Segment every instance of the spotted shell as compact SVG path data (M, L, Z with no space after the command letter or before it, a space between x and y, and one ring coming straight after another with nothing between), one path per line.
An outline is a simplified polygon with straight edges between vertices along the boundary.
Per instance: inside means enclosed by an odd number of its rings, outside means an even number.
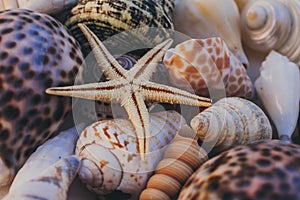
M119 48L127 49L135 45L140 48L142 44L151 45L160 43L167 37L169 36L167 29L173 29L173 26L171 16L174 4L173 0L165 0L161 1L149 0L139 0L135 1L129 0L119 0L115 1L105 0L100 1L98 0L79 0L78 4L71 11L72 14L66 22L66 25L81 45L85 56L90 52L90 48L86 39L76 24L80 23L84 23L96 34L99 39L103 41L112 36L121 32L125 31L119 39L119 41L114 40L112 43ZM154 27L158 29L151 29L148 27Z
M217 37L218 38L197 39L193 39L180 43L175 48L167 50L163 62L169 71L171 79L176 86L187 90L191 90L201 96L210 96L209 93L213 90L219 90L217 91L225 90L226 96L237 96L246 98L250 98L253 96L254 88L245 68L241 62L231 53L223 40Z
M82 162L79 172L79 177L87 186L90 190L100 195L107 195L117 190L130 197L130 199L137 199L141 191L145 186L148 179L155 169L156 166L162 157L165 148L173 139L180 127L184 125L185 121L180 114L174 111L157 112L150 115L150 131L151 137L149 137L149 153L145 154L146 159L143 161L139 153L138 140L134 132L134 128L131 122L127 119L102 120L95 123L85 129L81 134L76 147L76 154L81 158Z
M48 15L21 9L12 9L10 10L0 11L0 89L0 156L4 161L7 166L15 172L24 162L37 146L41 144L55 132L62 121L65 115L71 108L71 104L70 99L56 97L45 94L45 89L52 86L65 85L74 84L74 80L83 62L83 57L79 46L76 41L68 32L63 25Z
M250 199L248 200L262 199L266 200L281 199L298 200L300 195L300 146L276 140L272 140L259 143L236 147L228 151L224 152L218 156L211 159L202 165L189 179L183 188L178 199L181 200L197 199L202 200L212 199L216 200L223 199Z
M230 97L228 98L224 98L216 102L209 108L200 113L191 120L191 126L201 141L203 141L203 145L207 151L212 150L216 152L220 152L238 145L252 143L265 140L270 140L272 137L272 129L269 120L263 111L254 103L248 100L236 97Z

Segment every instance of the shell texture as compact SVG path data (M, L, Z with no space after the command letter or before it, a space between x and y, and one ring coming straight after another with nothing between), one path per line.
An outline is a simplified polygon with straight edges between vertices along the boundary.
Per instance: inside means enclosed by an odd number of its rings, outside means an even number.
M76 153L82 160L82 164L79 171L79 177L87 186L90 190L102 195L106 195L118 190L125 194L129 195L130 199L137 199L141 191L145 186L148 179L155 169L156 166L162 157L163 152L168 143L172 141L177 131L185 122L181 115L173 111L167 111L163 112L155 113L150 116L150 130L151 134L150 143L150 150L144 162L139 154L138 141L132 123L126 119L120 119L98 121L85 129L82 133L77 143Z
M248 4L253 1L256 1L254 0L235 0L235 2L238 8L240 13L241 13L246 6Z
M188 200L193 199L206 200L211 199L215 200L226 199L246 199L253 200L262 199L266 200L281 199L298 200L300 195L300 146L276 140L272 140L254 144L245 145L236 147L217 156L204 163L190 178L186 183L179 195L179 200Z
M162 0L158 1L152 0L119 0L115 1L105 0L100 1L98 0L79 0L78 4L72 9L70 18L66 21L66 25L81 45L84 53L86 55L91 51L87 41L78 27L77 24L82 23L86 24L97 36L102 41L116 34L123 32L122 36L119 39L119 41L114 40L112 45L125 48L126 49L135 45L140 48L141 44L148 45L158 44L168 37L169 37L169 33L167 29L173 29L173 25L171 15L174 4L173 0ZM153 27L157 29L151 29L150 27Z
M271 50L275 50L288 57L292 61L299 65L300 63L300 39L298 36L300 29L300 1L296 0L262 0L260 1L252 1L245 7L241 15L241 24L243 41L250 47L258 51L266 52L270 52Z
M191 126L199 139L203 141L203 147L209 152L212 148L216 152L220 152L241 144L247 144L265 140L270 140L272 137L272 129L269 120L263 111L254 103L248 100L236 97L232 97L230 98L224 98L218 101L209 108L200 113L191 120Z
M0 0L0 10L11 9L18 8L22 9L26 9L43 13L52 14L69 9L75 5L77 5L76 4L78 0Z
M42 171L38 176L34 176L32 179L28 180L13 190L9 190L11 191L2 199L5 200L14 200L19 199L34 200L38 199L49 200L67 200L67 194L69 187L77 173L80 164L78 156L74 156L69 156L59 160L52 165Z
M177 0L175 3L174 16L173 14L174 29L191 37L196 39L200 39L212 37L221 37L226 43L228 47L239 60L248 67L248 60L244 52L241 41L240 19L240 15L237 7L234 0L226 0L222 1L214 0L192 0L186 1Z
M65 85L74 84L75 76L80 80L80 67L83 62L83 57L79 46L76 41L68 32L63 25L48 15L27 10L21 9L12 9L10 10L0 11L0 30L1 34L0 47L0 103L1 107L0 112L0 157L8 168L13 170L13 174L25 161L38 145L39 145L49 138L57 129L63 118L71 109L71 103L69 99L54 97L45 94L45 89L52 86Z
M254 88L245 68L239 60L232 54L223 40L217 37L218 38L193 39L180 43L174 48L167 51L163 61L169 72L174 85L181 88L188 90L192 89L195 94L202 96L209 96L209 92L213 89L220 90L225 88L226 96L237 96L251 99L253 95Z
M176 196L179 192L182 186L195 170L199 168L204 162L208 160L207 152L199 146L195 137L194 132L189 126L185 126L181 129L180 129L178 134L172 142L167 148L164 154L163 158L158 164L154 175L148 180L146 189L144 189L140 196L140 200L153 199L166 199L170 200ZM184 133L184 136L180 135ZM192 132L193 134L187 133Z
M258 94L265 108L275 125L280 138L285 138L290 139L295 129L297 122L299 114L300 86L300 72L298 66L294 63L289 61L288 58L275 51L271 51L262 64L260 68L260 75L255 82L255 86Z

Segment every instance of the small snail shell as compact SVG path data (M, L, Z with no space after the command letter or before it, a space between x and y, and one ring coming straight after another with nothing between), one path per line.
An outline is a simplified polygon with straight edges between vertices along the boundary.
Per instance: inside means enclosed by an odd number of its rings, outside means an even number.
M201 164L208 160L207 153L199 146L197 142L194 138L186 137L180 135L182 131L187 132L194 132L187 126L185 126L181 129L180 129L174 140L167 148L164 154L163 158L159 163L157 167L154 175L149 178L146 189L144 189L140 196L140 200L155 199L168 199L170 200L178 194L182 186L195 170L201 166Z
M2 200L14 200L19 199L34 200L38 199L57 200L67 200L67 194L69 187L73 180L76 174L79 167L79 157L72 155L74 156L69 156L59 160L52 165L46 168L39 174L24 182L14 189L10 189L9 193Z
M181 115L173 111L167 111L151 114L150 117L150 127L151 137L149 138L150 152L146 156L146 160L142 162L138 149L138 143L133 126L129 120L125 119L119 119L98 121L85 129L81 134L76 147L76 153L82 160L82 164L79 171L79 177L87 186L91 190L101 195L105 195L117 190L127 194L131 195L131 199L137 199L146 182L160 160L165 147L173 138L178 130L185 122Z
M290 140L296 126L299 113L300 87L300 72L298 66L294 63L290 62L287 57L280 54L272 50L267 56L265 60L260 68L260 75L255 82L255 86L258 94L265 108L275 125L280 139L285 137Z
M188 35L191 37L196 39L212 37L221 37L226 43L231 52L244 64L247 66L249 64L246 56L243 49L241 41L240 18L239 12L234 0L225 0L221 1L217 0L191 0L187 1L177 0L175 4L173 19L174 25L175 30Z
M27 9L38 12L50 14L57 13L66 9L70 8L76 4L78 0L0 0L0 10L10 9L15 8Z
M188 90L192 89L195 94L202 96L209 96L209 90L213 89L220 90L225 88L226 96L237 96L247 98L251 98L253 95L254 87L242 63L231 53L223 40L217 37L218 38L194 39L188 40L179 44L175 48L167 50L163 61L170 74L170 76L174 84L178 87Z
M276 140L271 140L253 144L238 146L223 153L209 160L200 167L189 179L184 186L179 195L178 200L189 200L193 199L204 200L211 199L215 200L228 199L262 199L266 200L283 199L295 200L299 199L300 193L300 146Z
M203 147L207 144L206 150L210 151L212 147L215 152L221 152L237 145L251 143L263 140L267 140L272 138L272 131L270 123L264 112L255 104L248 100L236 97L231 97L227 98L224 98L218 101L209 108L200 113L191 120L191 126L196 133L196 134L203 142Z
M259 1L252 1L245 7L241 15L241 24L243 41L250 47L258 51L268 52L271 50L275 50L288 57L292 61L299 65L300 63L300 39L298 36L300 29L300 2L297 0L263 0Z

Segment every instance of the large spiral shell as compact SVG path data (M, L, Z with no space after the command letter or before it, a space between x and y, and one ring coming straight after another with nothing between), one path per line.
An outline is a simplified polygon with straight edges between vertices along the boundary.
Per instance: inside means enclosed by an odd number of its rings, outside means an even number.
M262 0L258 1L252 1L244 8L241 16L242 32L242 38L248 46L258 51L268 52L273 49L288 57L292 61L300 65L300 39L299 35L300 29L300 1L296 0Z
M191 125L197 136L205 143L202 144L208 144L207 151L214 147L214 152L220 152L241 144L246 144L264 140L268 140L272 138L272 129L269 120L263 111L255 104L248 100L236 97L231 97L227 98L224 98L218 101L209 108L200 113L191 120Z
M77 24L82 23L86 24L97 36L100 40L104 40L111 36L119 33L125 31L120 41L113 40L114 46L122 47L125 49L134 45L139 45L136 47L141 47L141 44L151 45L164 41L162 40L169 36L167 29L173 29L173 25L171 15L174 4L173 0L165 0L161 1L149 0L139 0L135 1L129 0L119 0L115 1L105 0L100 1L98 0L79 0L78 4L71 10L72 14L66 22L66 25L77 39L82 46L84 53L85 54L89 53L90 49L87 41L78 27ZM154 27L158 29L149 29L149 27Z
M146 155L146 159L144 162L139 155L137 138L136 137L133 126L129 120L120 119L100 121L86 128L82 133L78 141L76 149L76 153L82 160L82 164L79 172L79 176L82 181L87 184L89 189L101 195L105 195L117 190L130 195L132 199L136 199L143 188L144 188L149 177L155 169L162 156L165 147L173 138L180 127L185 123L181 115L173 111L167 111L150 115L150 131L152 135L149 139L150 141L150 153Z
M199 146L195 138L194 133L188 126L184 126L175 137L173 142L168 146L165 152L162 160L158 164L154 175L148 180L146 189L141 193L140 200L156 199L165 200L169 200L176 196L179 192L182 186L195 170L199 168L204 162L208 160L207 152ZM184 136L180 135L184 133ZM188 133L192 132L193 134Z

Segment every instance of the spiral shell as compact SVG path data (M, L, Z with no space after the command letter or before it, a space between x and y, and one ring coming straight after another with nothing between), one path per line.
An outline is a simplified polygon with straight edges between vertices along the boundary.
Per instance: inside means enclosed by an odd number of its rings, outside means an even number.
M26 9L43 13L52 14L57 13L64 10L69 9L74 6L77 2L79 0L8 0L0 0L0 10L2 10L16 8Z
M272 129L269 120L263 111L255 104L248 100L236 97L229 98L224 98L218 101L209 108L200 113L192 119L191 126L196 133L197 136L203 141L203 145L209 145L205 148L208 152L212 147L215 152L220 152L241 144L246 144L264 140L268 140L272 138Z
M188 200L195 199L204 200L211 199L215 200L228 199L262 199L266 200L283 199L295 200L299 199L300 193L300 146L276 140L272 140L255 144L245 145L236 147L217 156L204 163L189 179L181 191L178 200Z
M78 4L72 9L70 18L66 21L66 25L81 45L84 53L86 55L90 52L90 48L86 39L76 24L80 23L84 23L96 34L99 39L103 41L116 34L123 32L122 36L119 41L113 40L113 46L117 46L126 50L130 47L137 45L137 47L141 47L141 44L151 45L160 43L161 42L170 35L166 29L173 29L173 25L171 15L174 4L173 0L165 0L161 1L149 0L139 0L135 1L129 0L119 0L115 1L105 0L100 1L96 0L79 0ZM152 29L149 27L154 27L158 29Z
M216 89L220 90L224 88L227 96L237 96L247 98L251 98L253 95L254 87L242 63L230 52L225 43L221 38L209 38L205 39L196 39L188 40L179 44L173 49L169 49L166 53L163 62L168 69L173 83L178 87L188 90L192 89L195 94L202 96L209 96L209 89Z
M185 126L181 129L180 129L178 134L167 148L164 154L163 158L158 164L154 175L148 180L146 189L142 192L140 196L140 200L153 199L167 200L168 199L170 200L178 194L182 186L195 170L199 168L201 164L208 160L206 151L199 147L197 141L194 137L194 132L187 126ZM193 137L187 137L186 134L188 134ZM193 135L188 133L186 132L193 132ZM185 134L185 136L181 136L180 134Z
M16 172L38 145L44 142L55 132L62 121L71 108L71 103L69 99L60 98L51 96L45 94L45 89L52 86L67 85L74 84L76 74L79 81L81 77L81 66L83 63L83 57L78 44L61 23L48 15L23 9L12 9L8 10L0 11L0 30L1 34L0 47L0 125L0 156L2 160L8 168L12 169L12 175Z
M175 2L175 6L173 18L175 30L188 35L191 37L196 39L212 37L221 37L226 43L231 52L239 59L242 64L249 65L248 60L244 52L241 41L240 18L239 12L234 0L191 0L187 1L179 0Z
M242 35L244 42L250 47L258 51L268 52L272 50L275 50L288 57L292 61L300 65L300 40L299 36L300 28L300 1L296 0L262 0L260 1L252 1L245 7L241 15Z
M255 86L258 94L265 108L275 125L279 136L279 138L285 138L290 140L296 126L299 114L300 86L300 72L298 67L296 64L289 61L288 58L272 50L267 56L265 60L260 68L260 75L255 82Z
M79 177L87 186L91 190L101 195L105 195L117 190L130 195L132 199L136 199L146 184L146 182L160 160L165 147L173 138L178 130L185 122L181 115L173 111L167 111L150 115L150 129L152 136L149 138L150 142L150 153L146 155L146 160L144 161L140 158L138 144L134 129L130 121L126 119L120 119L99 121L85 129L82 133L78 141L76 149L76 153L82 160L82 164L79 173Z

